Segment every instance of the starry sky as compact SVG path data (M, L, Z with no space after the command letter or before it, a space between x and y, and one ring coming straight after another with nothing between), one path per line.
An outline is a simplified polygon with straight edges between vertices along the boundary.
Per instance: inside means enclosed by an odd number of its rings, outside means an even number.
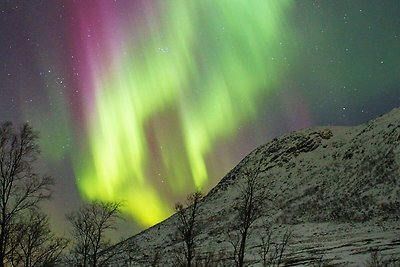
M173 0L105 0L89 1L45 0L26 1L0 0L0 121L10 120L17 124L28 121L39 131L42 157L38 167L40 171L53 175L56 181L54 200L46 204L55 225L64 225L64 214L75 208L84 200L125 201L123 210L128 219L126 228L132 233L156 223L170 215L174 203L198 188L206 192L211 188L250 151L283 133L316 125L356 125L382 114L400 105L400 2L396 0L375 1L355 0L350 1L284 0L209 0L195 1Z

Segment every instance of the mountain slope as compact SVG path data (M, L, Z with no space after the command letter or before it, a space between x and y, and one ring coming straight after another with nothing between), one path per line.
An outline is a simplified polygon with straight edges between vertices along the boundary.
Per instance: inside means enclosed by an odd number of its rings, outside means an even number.
M261 218L257 221L249 240L249 252L246 258L250 264L256 266L261 225L266 221L273 223L276 236L289 226L293 232L293 237L285 257L291 261L290 266L300 266L324 252L324 258L334 263L345 266L359 266L366 258L371 248L379 248L389 255L400 254L400 109L395 109L385 115L360 126L352 127L318 127L290 133L275 139L251 152L212 189L204 199L199 212L202 228L197 240L202 252L211 251L216 252L225 250L223 257L230 258L232 249L227 239L227 233L236 220L235 204L240 196L242 187L245 180L244 170L259 171L257 194L265 198ZM176 216L172 216L159 224L125 241L123 245L134 245L135 249L131 260L138 264L133 266L145 266L156 250L162 251L161 259L166 262L164 266L170 266L173 259L173 249L181 244L173 240L176 229ZM122 264L122 257L117 265Z

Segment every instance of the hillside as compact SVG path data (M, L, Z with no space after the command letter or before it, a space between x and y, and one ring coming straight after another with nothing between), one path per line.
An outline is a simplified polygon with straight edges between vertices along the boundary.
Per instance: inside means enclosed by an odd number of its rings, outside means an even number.
M227 239L227 233L236 219L235 204L239 198L244 181L244 170L259 170L257 194L262 195L265 200L262 210L262 217L257 220L248 244L249 252L246 258L251 266L257 266L260 232L265 221L272 222L276 236L289 228L294 233L285 256L288 266L306 266L310 259L317 258L323 254L323 259L339 266L360 266L366 261L371 249L379 249L386 255L400 255L400 109L396 109L376 119L355 127L320 127L307 129L287 134L256 149L247 156L218 183L205 197L200 208L201 233L197 239L202 254L211 251L229 260L232 248ZM181 245L173 239L176 228L176 216L172 216L166 220L125 241L117 246L132 246L131 266L148 266L156 251L160 251L162 266L172 266L174 248ZM116 265L122 266L122 257Z

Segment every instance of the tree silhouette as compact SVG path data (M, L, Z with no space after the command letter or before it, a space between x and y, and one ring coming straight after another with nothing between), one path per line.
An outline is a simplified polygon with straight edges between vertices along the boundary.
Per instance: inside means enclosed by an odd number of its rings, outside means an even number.
M12 260L13 266L35 267L38 266L54 266L60 263L60 258L61 254L68 244L68 239L57 237L51 232L48 218L45 214L38 211L31 210L26 218L20 222L19 229L17 236L18 244L12 255Z
M111 246L110 241L106 239L105 233L109 230L116 230L116 220L120 218L120 210L121 204L117 203L93 202L82 206L78 211L70 213L66 218L72 223L72 235L74 239L72 249L72 260L75 266L89 267L103 266L108 262L109 262L114 254L106 253L101 253Z
M195 256L195 252L196 247L195 238L199 233L198 217L198 213L200 202L203 197L202 192L195 192L187 197L187 208L184 208L183 204L179 203L175 204L175 209L178 217L177 234L178 240L184 243L183 251L184 257L183 263L179 256L179 252L177 256L182 265L189 267L193 266L193 260Z
M14 252L19 241L16 237L15 232L19 230L18 221L23 214L32 209L36 209L39 202L50 197L53 180L47 176L40 176L34 172L33 166L39 154L39 148L37 143L38 135L28 124L23 124L19 131L15 130L11 122L5 122L0 125L0 267L4 267L10 261L10 257Z
M262 205L262 200L261 196L256 196L256 191L258 174L259 170L257 169L253 172L248 169L244 170L245 183L242 189L241 194L236 206L237 214L236 220L234 221L235 227L235 231L228 233L230 242L232 244L234 251L234 259L237 267L242 267L244 264L244 258L246 249L246 245L247 239L250 233L250 229L256 219L260 218L262 214L260 209Z
M259 254L261 261L263 267L279 267L283 262L284 258L284 254L289 244L289 242L292 236L292 231L288 229L282 234L280 242L275 236L275 241L272 241L273 236L272 227L268 224L264 224L262 231L260 234L260 241Z

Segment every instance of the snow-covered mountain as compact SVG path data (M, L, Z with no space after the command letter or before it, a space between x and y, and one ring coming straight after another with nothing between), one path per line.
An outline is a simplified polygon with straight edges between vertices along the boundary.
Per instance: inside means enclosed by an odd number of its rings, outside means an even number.
M233 169L204 197L199 210L201 226L201 234L197 237L198 253L212 252L221 259L229 260L232 255L232 247L227 237L227 233L235 223L236 213L235 207L243 188L245 170L259 170L257 194L264 198L261 217L255 223L249 239L246 259L249 266L259 266L259 247L263 224L267 221L272 223L274 235L279 241L279 235L289 227L293 234L285 255L286 266L309 266L311 260L322 256L327 262L341 266L363 266L373 249L381 250L384 255L395 257L400 254L400 109L396 109L376 119L355 127L318 127L292 132L274 140L256 149L247 156ZM174 259L174 250L181 245L175 238L177 226L177 216L172 216L164 221L121 243L116 248L129 245L132 249L129 261L132 266L150 266L156 252L160 255L161 266L171 266ZM116 266L129 265L120 258Z

